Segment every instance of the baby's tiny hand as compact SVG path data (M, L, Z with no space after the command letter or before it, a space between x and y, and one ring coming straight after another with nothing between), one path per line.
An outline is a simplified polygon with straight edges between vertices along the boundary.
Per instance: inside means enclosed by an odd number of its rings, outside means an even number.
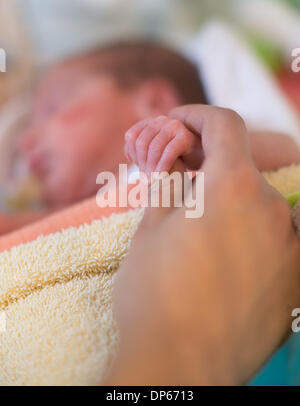
M128 159L135 163L144 172L149 176L153 172L169 172L178 158L182 159L187 168L194 170L199 169L203 158L202 153L201 139L186 128L183 123L165 116L161 116L156 118L150 118L142 121L136 124L128 130L125 136L125 153Z

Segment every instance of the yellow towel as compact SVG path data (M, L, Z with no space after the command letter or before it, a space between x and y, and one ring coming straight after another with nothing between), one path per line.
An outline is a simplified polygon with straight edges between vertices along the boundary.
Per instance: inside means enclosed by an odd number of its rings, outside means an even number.
M107 219L47 236L30 243L16 247L7 252L0 254L0 385L99 385L113 359L118 339L116 329L112 319L111 300L113 277L128 250L131 239L143 215L143 210L135 210L124 214L114 215ZM265 174L266 179L284 195L300 191L300 165L288 168L284 168L275 173Z
M262 173L267 181L284 196L288 195L293 193L300 192L300 165L292 165L292 166L279 169L278 171L268 172Z
M100 383L104 372L111 362L117 340L117 336L111 313L111 292L113 275L127 252L131 238L143 214L141 210L135 210L122 215L115 215L102 221L96 221L91 225L86 225L77 229L73 228L45 237L40 237L36 241L17 247L0 255L0 311L6 320L6 330L0 334L0 385L95 385Z

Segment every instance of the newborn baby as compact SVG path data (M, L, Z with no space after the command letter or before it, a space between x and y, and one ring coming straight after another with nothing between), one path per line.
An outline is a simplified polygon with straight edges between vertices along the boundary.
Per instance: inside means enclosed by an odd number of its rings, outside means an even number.
M201 142L201 138L192 132L181 122L170 118L166 116L158 116L160 117L146 119L136 124L128 130L125 136L125 153L128 159L134 163L149 177L154 172L169 172L177 159L181 158L187 169L194 170L199 169L204 158L202 153ZM262 171L275 169L295 163L300 163L300 149L290 137L278 133L262 132L250 132L249 135L252 156L257 168Z
M160 45L145 42L115 44L71 59L57 66L46 75L38 88L29 127L21 142L21 149L28 160L32 171L40 181L44 199L49 207L54 208L69 205L97 193L99 187L96 183L97 176L100 172L109 171L117 175L119 164L127 162L123 152L125 131L136 122L147 117L167 113L173 108L181 104L205 102L201 82L196 67L178 53Z

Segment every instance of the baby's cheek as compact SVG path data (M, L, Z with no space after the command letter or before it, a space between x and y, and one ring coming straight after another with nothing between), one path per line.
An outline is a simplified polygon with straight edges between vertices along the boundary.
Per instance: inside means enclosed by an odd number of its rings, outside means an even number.
M79 138L87 139L92 129L90 125L91 117L88 111L83 108L82 109L78 108L71 109L56 116L52 121L51 130L52 138L58 143L62 144L64 143L69 144L80 143Z

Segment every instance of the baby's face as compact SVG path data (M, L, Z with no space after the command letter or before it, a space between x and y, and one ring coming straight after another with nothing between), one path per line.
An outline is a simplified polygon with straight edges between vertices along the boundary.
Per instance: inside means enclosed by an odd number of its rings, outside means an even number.
M69 204L91 195L97 191L96 179L98 172L116 169L118 164L125 161L123 151L124 133L136 120L130 93L120 89L112 77L87 74L81 75L79 71L74 71L70 70L51 75L38 94L30 128L21 141L21 147L29 162L31 169L41 180L44 196L47 202L56 206Z

